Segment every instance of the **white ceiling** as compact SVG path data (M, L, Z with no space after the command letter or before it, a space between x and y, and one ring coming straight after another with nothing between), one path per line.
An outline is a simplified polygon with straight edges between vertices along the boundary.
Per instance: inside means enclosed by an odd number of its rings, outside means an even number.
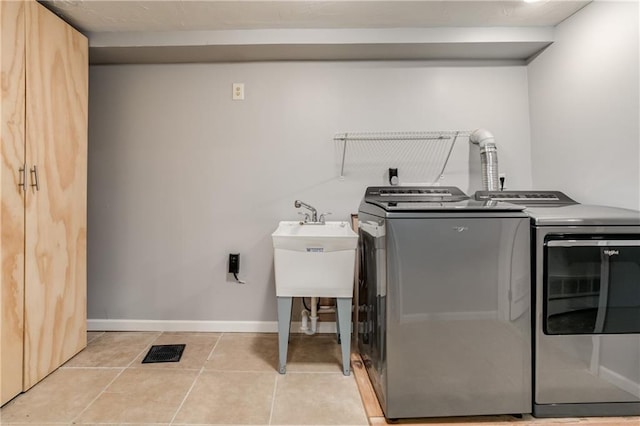
M271 1L163 0L42 0L41 2L61 15L83 32L142 31L146 32L254 29L310 28L400 28L522 26L555 26L589 2L568 0L546 0L530 3L519 0L487 1L483 0L414 1L386 0L328 1L308 0Z
M228 1L206 0L38 0L89 36L92 63L173 62L256 60L272 60L363 59L526 59L552 42L552 28L585 6L591 1L546 0L530 3L520 0L487 1L483 0L415 0L411 1L391 0L326 1L320 0L257 1L243 0Z

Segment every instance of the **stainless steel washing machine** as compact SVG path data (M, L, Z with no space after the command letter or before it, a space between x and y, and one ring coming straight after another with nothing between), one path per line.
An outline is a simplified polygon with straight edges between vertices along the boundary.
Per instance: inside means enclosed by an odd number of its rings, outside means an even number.
M401 418L531 413L531 343L529 219L522 211L523 207L494 201L482 202L471 199L456 187L372 187L367 189L359 209L361 269L358 291L358 347L386 418Z
M541 417L640 415L640 212L625 209L577 204L561 193L549 191L507 191L500 193L477 193L475 198L484 201L498 199L527 206L526 212L531 217L533 278L535 298L534 337L534 390L533 415Z

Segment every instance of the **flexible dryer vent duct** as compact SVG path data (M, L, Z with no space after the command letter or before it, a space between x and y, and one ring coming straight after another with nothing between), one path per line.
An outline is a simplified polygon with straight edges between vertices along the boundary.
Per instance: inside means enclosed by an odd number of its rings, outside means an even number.
M481 169L483 189L489 191L496 191L500 189L499 180L497 149L494 137L487 129L477 129L471 133L469 140L473 143L478 144L480 148L481 162Z

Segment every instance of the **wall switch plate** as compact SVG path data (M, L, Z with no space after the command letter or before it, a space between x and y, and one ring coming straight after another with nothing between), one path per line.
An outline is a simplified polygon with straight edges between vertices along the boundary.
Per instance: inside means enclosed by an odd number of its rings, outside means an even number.
M240 254L229 254L229 263L228 272L234 274L240 273L239 272L239 258Z
M245 93L244 84L245 83L233 83L232 86L232 100L244 100Z

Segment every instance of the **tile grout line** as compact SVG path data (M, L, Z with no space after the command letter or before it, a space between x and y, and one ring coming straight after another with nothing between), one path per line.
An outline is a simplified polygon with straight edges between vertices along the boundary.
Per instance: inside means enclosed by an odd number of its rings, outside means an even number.
M58 368L61 370L109 370L127 368L125 367L119 367L115 366L111 367L106 367L94 366L96 367L88 366L64 366L64 365Z
M101 337L107 332L104 331L100 331L102 332L93 332L98 334L90 339L87 340L87 346L92 342L97 339Z
M210 359L213 354L213 353L221 339L223 335L222 333L217 339L216 342L210 352L205 362L210 360Z
M121 368L121 371L108 383L105 386L98 394L97 396L90 401L81 412L73 418L70 424L76 424L78 419L79 419L98 398L105 393L106 389L118 379L126 369L126 366L125 368Z
M268 424L271 425L272 423L273 414L274 410L276 397L277 385L279 378L280 374L277 374L275 378L274 385L272 400Z
M183 406L189 396L195 385L197 381L205 370L204 364L200 369L193 382L191 386L187 392L181 403L178 407L171 420L169 424L172 425ZM222 336L222 334L219 335L213 347L205 361L205 365L210 358L218 344Z
M160 333L155 339L145 346L145 348L136 355L132 360L125 368L126 369L132 366L135 361L143 354L148 351L155 341L159 338L162 333Z
M200 377L205 369L203 365L200 369L193 382L177 409L169 423L169 425L173 425L176 418L181 409L188 398L195 385L197 381Z
M77 421L99 397L103 395L108 387L116 381L123 373L123 372L133 364L137 358L141 356L151 345L159 336L155 336L157 337L150 343L146 345L144 349L137 354L127 366L126 366L105 386L101 392L99 392L97 396L89 402L86 406L77 416L73 418L71 424L75 424Z

